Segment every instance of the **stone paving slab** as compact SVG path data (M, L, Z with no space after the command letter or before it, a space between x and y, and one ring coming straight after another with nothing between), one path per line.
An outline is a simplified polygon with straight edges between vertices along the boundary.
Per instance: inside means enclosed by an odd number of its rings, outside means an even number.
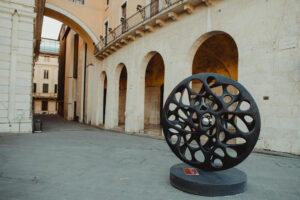
M45 132L36 134L0 134L0 200L92 200L96 199L107 200L157 200L164 199L177 200L212 199L207 197L202 197L185 193L173 188L169 183L169 167L180 162L164 141L146 137L135 136L103 130L77 123L65 121L57 117L43 118ZM290 157L275 156L257 153L252 153L249 158L237 167L247 173L248 179L248 188L245 193L228 197L215 197L214 199L293 199L300 199L300 160L298 156Z

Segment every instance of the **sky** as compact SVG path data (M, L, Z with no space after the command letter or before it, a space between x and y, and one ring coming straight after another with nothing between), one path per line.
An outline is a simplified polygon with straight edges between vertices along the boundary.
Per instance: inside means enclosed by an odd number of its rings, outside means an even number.
M42 38L48 38L57 40L58 38L59 32L61 28L62 24L62 23L54 19L44 16L43 20L42 33Z

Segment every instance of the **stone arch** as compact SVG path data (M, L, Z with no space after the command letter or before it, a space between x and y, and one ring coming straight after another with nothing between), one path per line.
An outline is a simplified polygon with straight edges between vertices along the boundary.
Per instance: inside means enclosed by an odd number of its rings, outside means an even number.
M164 85L165 73L165 67L164 60L160 53L154 51L147 54L144 59L145 62L143 68L143 92L142 94L144 98L143 102L144 118L144 129L145 133L150 134L157 135L161 135L161 116L163 104Z
M115 102L115 109L116 123L115 123L119 128L120 129L124 130L125 128L126 108L126 103L128 75L128 71L126 65L123 63L119 63L115 70L114 77L115 93L114 91L116 101Z
M99 41L96 36L91 29L87 26L79 19L75 16L69 12L59 7L52 4L46 3L45 6L44 15L55 19L64 23L67 25L85 39L88 43L96 45L100 42Z
M221 74L229 77L235 80L239 79L238 78L238 49L236 44L233 38L229 34L222 31L213 31L205 34L198 38L189 51L187 63L191 66L191 73L194 74L204 72L212 72Z

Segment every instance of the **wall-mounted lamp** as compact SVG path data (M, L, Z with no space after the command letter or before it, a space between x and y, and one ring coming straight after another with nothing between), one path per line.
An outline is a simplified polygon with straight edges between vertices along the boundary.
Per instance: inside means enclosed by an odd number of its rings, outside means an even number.
M120 19L121 22L124 22L125 20L126 19L122 16Z
M136 11L141 11L142 9L142 5L138 4L136 9L138 10Z
M103 43L104 39L104 38L101 34L100 36L100 39Z

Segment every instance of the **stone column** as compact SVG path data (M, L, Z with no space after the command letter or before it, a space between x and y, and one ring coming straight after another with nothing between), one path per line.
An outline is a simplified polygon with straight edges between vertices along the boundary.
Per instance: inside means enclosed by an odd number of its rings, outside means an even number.
M8 115L9 123L13 123L15 120L15 116L16 96L16 76L17 60L18 42L19 22L19 15L17 11L16 9L12 16L12 20L11 43L11 49L10 66L9 85L9 98L8 105L9 103L8 110Z

